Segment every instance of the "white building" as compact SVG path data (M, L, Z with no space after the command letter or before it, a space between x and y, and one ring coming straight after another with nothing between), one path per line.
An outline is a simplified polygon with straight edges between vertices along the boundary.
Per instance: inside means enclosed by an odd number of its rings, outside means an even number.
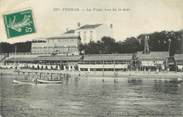
M112 25L102 24L87 25L89 24L81 26L79 25L78 24L78 28L74 30L71 30L67 31L63 34L61 36L51 37L43 39L37 39L32 41L32 45L31 52L34 54L52 54L75 55L79 55L79 49L78 47L80 43L88 43L91 41L97 41L102 39L103 36L112 37Z
M81 43L89 43L91 41L97 41L102 39L102 37L106 36L108 37L112 37L112 23L111 25L103 24L97 24L91 25L85 24L87 25L80 26L80 25L78 26L79 28L75 30L75 34L79 36L80 36L81 40Z

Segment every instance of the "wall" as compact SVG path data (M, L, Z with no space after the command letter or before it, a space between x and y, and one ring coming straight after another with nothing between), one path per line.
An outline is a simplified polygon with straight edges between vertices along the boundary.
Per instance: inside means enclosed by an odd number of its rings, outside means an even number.
M76 30L75 32L76 36L77 34L78 36L80 31L81 43L88 43L92 40L93 41L96 41L101 40L102 37L107 36L112 37L112 28L109 28L111 27L105 24L101 25L99 27L90 29L84 29ZM86 40L84 34L86 31ZM92 39L91 38L91 30L92 32Z
M108 25L104 24L104 25L99 26L101 27L96 28L96 37L97 35L96 40L101 40L101 38L105 36L110 37L112 37L113 33L112 35L112 27L111 29Z
M44 43L40 42L42 43L32 43L32 53L38 53L42 54L40 53L50 54L54 52L58 53L59 54L68 54L79 55L78 44L79 46L80 40L78 38L68 39L62 39L58 37L59 38L49 39Z

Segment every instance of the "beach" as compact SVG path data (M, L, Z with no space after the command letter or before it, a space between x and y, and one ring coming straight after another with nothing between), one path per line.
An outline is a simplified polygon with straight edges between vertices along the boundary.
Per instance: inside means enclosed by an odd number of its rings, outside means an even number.
M99 71L89 71L91 72L85 71L75 71L57 70L42 70L24 69L17 70L13 69L1 69L1 73L3 74L10 75L18 75L32 73L32 74L36 73L51 74L67 74L72 78L79 78L77 77L84 78L117 78L121 79L122 78L133 78L154 80L159 79L163 80L180 78L183 79L183 72L165 71L159 72L151 71L153 72L145 71L111 71L103 71L105 72Z

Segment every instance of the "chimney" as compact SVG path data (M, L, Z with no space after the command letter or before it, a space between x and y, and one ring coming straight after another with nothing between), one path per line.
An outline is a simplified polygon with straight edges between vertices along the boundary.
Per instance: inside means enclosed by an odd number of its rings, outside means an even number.
M77 23L78 29L81 25L80 22Z

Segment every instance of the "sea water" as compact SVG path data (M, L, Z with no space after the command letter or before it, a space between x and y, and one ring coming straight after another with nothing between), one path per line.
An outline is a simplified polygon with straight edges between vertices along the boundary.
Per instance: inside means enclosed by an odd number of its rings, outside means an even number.
M125 78L119 78L116 82L113 77L109 78L72 78L64 80L62 84L51 85L51 84L24 85L12 84L13 77L12 75L8 76L2 74L0 82L0 99L1 103L0 110L2 117L131 117L129 116L136 117L152 117L156 116L163 117L183 117L183 84L178 83L174 83L166 81L150 80L140 80L138 77L138 80L129 80Z

